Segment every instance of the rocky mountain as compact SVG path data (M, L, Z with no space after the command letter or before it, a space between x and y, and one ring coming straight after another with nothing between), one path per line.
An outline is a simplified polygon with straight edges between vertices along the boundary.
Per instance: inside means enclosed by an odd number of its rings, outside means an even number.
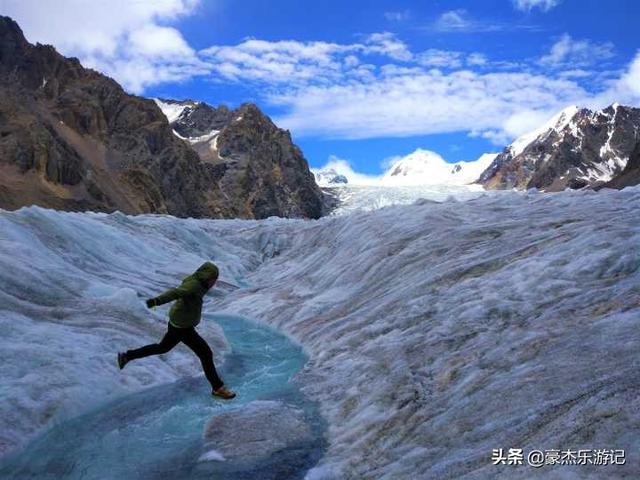
M538 129L519 138L498 155L491 164L480 176L478 182L488 189L526 189L533 188L555 191L571 188L614 186L618 188L639 183L637 160L629 160L637 157L640 140L640 109L614 104L604 109L596 111L572 106L560 112Z
M164 99L155 99L156 104L160 107L169 122L175 136L187 144L197 152L202 162L225 170L218 184L226 197L241 200L235 207L236 216L259 218L264 218L272 215L316 218L322 215L325 208L324 194L319 189L300 149L293 143L289 132L279 128L253 104L247 103L233 111L225 106L214 107L202 102L190 100L180 101Z
M271 215L310 217L316 218L322 214L322 194L315 185L303 157L286 132L279 130L254 106L243 106L238 113L246 118L232 129L223 128L231 113L219 108L214 119L200 113L191 116L191 122L172 126L153 100L127 94L115 81L95 71L83 68L77 59L63 57L50 46L29 44L17 24L9 17L0 17L0 208L11 209L33 204L64 210L119 210L129 214L152 212L179 216L260 218ZM187 135L206 125L222 128L219 138L222 155L217 161L202 157L190 142L175 136L174 131ZM199 112L198 105L193 101L192 110ZM294 183L299 179L308 180L298 185Z
M619 175L603 185L603 187L616 188L620 189L629 186L640 184L640 142L637 142L634 150L631 154L625 167Z

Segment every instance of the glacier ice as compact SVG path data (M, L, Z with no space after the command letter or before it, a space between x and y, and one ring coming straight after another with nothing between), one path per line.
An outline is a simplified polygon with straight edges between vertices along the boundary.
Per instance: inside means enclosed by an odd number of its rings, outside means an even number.
M326 453L306 478L528 478L554 475L558 478L581 478L588 475L635 476L640 469L635 453L640 445L640 372L637 353L640 342L640 229L638 221L640 186L621 190L483 195L461 201L425 201L309 221L271 218L263 221L178 219L160 215L137 216L68 213L32 208L0 213L0 275L4 362L0 368L3 392L1 440L5 452L63 416L68 417L90 405L169 382L198 370L197 360L186 351L133 367L126 377L116 370L112 357L114 349L158 337L164 325L160 314L151 314L142 307L141 298L170 285L206 258L221 264L222 280L235 287L215 296L209 306L217 315L236 314L261 320L301 343L309 358L298 377L303 393L319 403L328 424ZM548 466L538 469L491 465L493 448L625 448L628 456L625 466ZM216 351L234 350L211 322L203 322L206 338L217 339Z

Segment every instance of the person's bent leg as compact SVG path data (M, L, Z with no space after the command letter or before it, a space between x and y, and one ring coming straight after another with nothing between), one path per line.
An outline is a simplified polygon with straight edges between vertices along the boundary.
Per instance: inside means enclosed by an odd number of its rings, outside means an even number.
M168 352L180 342L180 333L177 328L169 324L168 329L161 341L158 343L146 345L137 349L129 350L125 352L127 362L136 359L142 358L153 355L163 354Z
M206 377L214 391L220 388L224 384L218 375L214 365L212 352L206 341L198 334L194 328L190 328L188 332L183 336L182 341L199 357Z

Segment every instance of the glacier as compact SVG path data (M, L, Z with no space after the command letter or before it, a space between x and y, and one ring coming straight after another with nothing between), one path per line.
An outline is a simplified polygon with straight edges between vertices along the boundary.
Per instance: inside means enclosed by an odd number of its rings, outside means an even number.
M201 440L187 443L198 469L225 468L225 456L214 449L203 451L205 417L214 419L218 410L204 401L207 392L196 356L179 347L166 356L135 362L120 372L115 363L115 351L159 339L164 331L166 309L154 313L144 308L143 299L174 284L206 259L219 264L222 278L205 306L208 316L198 329L211 344L222 373L239 385L242 402L265 399L275 387L254 369L250 380L234 371L233 355L248 320L237 321L240 332L229 334L230 318L248 319L285 336L279 340L297 366L282 366L276 391L297 408L326 420L320 459L305 465L307 479L522 478L616 478L640 475L637 453L640 442L640 372L637 352L640 341L640 186L619 190L475 194L470 198L427 200L312 220L194 220L166 216L60 212L33 207L0 212L0 283L3 362L0 371L2 390L0 449L7 460L0 468L14 468L10 462L46 450L48 435L90 413L112 411L113 404L153 405L169 442L182 411L202 410L190 433ZM547 465L540 468L491 464L492 448L551 449L626 449L627 463L613 466ZM94 442L88 454L77 444L77 455L100 463L101 453ZM167 391L176 393L185 382L191 395L166 398ZM296 384L291 394L283 393L283 382ZM273 350L277 335L262 346ZM55 443L74 441L61 435ZM250 390L251 381L265 382Z
M405 205L417 202L425 202L462 201L485 195L499 196L504 192L496 190L486 192L480 184L464 185L418 185L396 186L340 184L322 188L336 199L337 205L329 212L329 216L338 216L363 211L371 211L395 205Z

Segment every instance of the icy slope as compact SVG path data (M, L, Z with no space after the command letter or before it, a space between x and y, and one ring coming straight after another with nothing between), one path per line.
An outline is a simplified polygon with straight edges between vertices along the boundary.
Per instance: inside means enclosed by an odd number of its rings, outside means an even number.
M291 245L250 276L254 287L229 298L227 310L260 316L299 338L310 350L308 393L321 401L330 425L329 452L308 478L398 479L431 478L527 478L556 474L555 478L583 478L587 473L614 479L623 473L640 474L637 452L640 445L640 364L637 353L640 342L640 229L638 225L639 188L615 192L486 196L468 201L396 207L335 218L322 222L280 226L272 233L275 245L289 238ZM492 467L490 459L493 448L554 449L626 448L628 459L625 467L559 467Z
M157 338L165 321L146 312L139 298L168 286L208 257L222 266L222 280L242 287L215 298L208 308L261 319L301 342L310 356L302 377L304 392L318 400L329 423L327 454L306 478L516 478L554 475L559 478L638 476L640 468L635 454L640 446L640 373L637 353L640 342L640 229L637 224L640 188L618 191L485 195L466 201L426 202L318 220L213 221L180 220L169 217L78 214L29 209L13 213L0 212L0 293L3 362L0 372L3 395L0 430L5 450L61 415L77 412L93 402L198 372L197 360L186 350L174 352L168 360L135 365L126 378L113 366L113 350ZM591 448L627 449L627 465L620 467L491 467L491 450L495 448ZM224 345L220 332L203 322L203 335Z
M430 200L436 202L441 202L449 199L460 200L466 200L483 195L499 195L505 192L491 191L485 192L482 186L478 185L425 185L403 186L392 186L354 185L346 184L327 188L324 188L337 199L337 205L329 214L333 216L338 216L360 211L370 211L394 205L404 205L411 204L421 199Z
M122 375L115 364L114 352L158 341L166 330L166 307L153 312L146 309L142 300L177 284L183 275L196 268L205 259L215 258L222 268L221 279L236 285L246 270L258 264L260 256L228 243L210 230L211 223L160 216L130 217L119 214L82 214L58 212L35 207L12 212L0 211L0 320L2 361L0 365L0 380L3 400L0 406L0 454L22 443L44 426L80 413L104 401L143 388L200 372L200 363L186 347L177 348L167 356L127 366L127 375ZM218 361L229 348L215 323L202 322L201 333L210 341ZM216 233L225 228L226 221L216 223Z

